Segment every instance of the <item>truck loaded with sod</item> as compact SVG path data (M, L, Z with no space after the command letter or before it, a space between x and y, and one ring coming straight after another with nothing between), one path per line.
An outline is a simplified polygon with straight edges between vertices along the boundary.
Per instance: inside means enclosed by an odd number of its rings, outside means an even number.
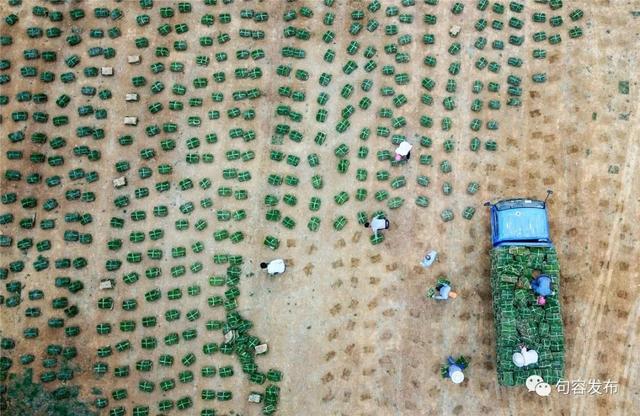
M530 375L540 375L546 383L555 384L564 374L564 348L563 327L559 299L559 268L555 248L551 247L525 247L512 246L493 248L491 255L491 280L496 337L498 381L502 385L511 386L523 384ZM554 294L547 296L545 306L538 305L530 284L536 270L551 277ZM519 345L525 345L528 349L538 351L538 363L518 369L512 361L512 355L520 350Z
M511 199L491 205L491 223L493 248L491 252L491 282L496 340L497 372L499 384L507 386L522 385L531 374L541 376L546 383L555 384L564 376L564 340L562 319L559 298L559 284L560 274L557 253L550 239L545 201ZM542 298L531 285L542 277L549 282L549 292ZM515 359L523 347L530 351L534 360L523 362Z

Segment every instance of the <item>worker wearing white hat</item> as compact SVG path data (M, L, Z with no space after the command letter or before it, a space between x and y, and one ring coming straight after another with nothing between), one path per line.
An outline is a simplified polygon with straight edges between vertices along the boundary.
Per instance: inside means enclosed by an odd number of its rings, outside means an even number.
M447 371L447 375L455 384L459 384L463 382L465 378L463 371L462 371L466 366L458 363L452 358L454 357L449 356L447 361L448 361L449 366Z
M271 276L275 276L284 273L286 268L285 263L283 259L275 259L268 263L264 262L260 263L260 267L267 270L267 273Z
M406 141L402 141L398 146L395 151L395 160L397 161L404 160L408 160L410 157L410 152L413 146L408 142Z
M377 215L376 217L372 218L371 222L365 222L364 225L365 228L371 227L372 231L373 231L375 236L377 237L378 235L378 231L385 229L389 229L390 224L388 220L388 219L381 215Z

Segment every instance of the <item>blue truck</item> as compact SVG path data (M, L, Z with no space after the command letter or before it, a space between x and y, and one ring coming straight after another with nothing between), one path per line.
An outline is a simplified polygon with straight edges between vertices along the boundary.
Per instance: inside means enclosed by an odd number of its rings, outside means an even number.
M496 339L496 355L498 383L505 386L524 385L528 376L537 375L550 384L554 384L564 377L564 338L560 302L560 273L556 250L551 240L548 221L547 201L552 192L548 191L545 201L524 198L508 199L486 204L490 209L492 247L491 252L491 281ZM546 298L546 304L540 305L537 301L537 297L531 287L531 283L539 274L550 277L552 294ZM524 348L535 351L536 361L524 364L515 358Z
M549 234L549 229L547 211L545 201L518 198L520 199L513 199L503 200L494 204L490 204L491 220L492 242L493 247L512 246L524 246L551 247L552 243Z

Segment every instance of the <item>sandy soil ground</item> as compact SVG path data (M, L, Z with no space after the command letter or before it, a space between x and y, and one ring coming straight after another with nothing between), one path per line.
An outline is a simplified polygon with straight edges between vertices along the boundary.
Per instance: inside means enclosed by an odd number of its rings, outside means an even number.
M74 340L81 354L75 361L83 371L76 378L88 399L93 385L108 393L118 385L128 387L126 406L145 403L152 407L165 396L158 388L151 395L138 392L135 361L170 351L163 346L150 353L138 347L140 338L197 326L199 338L171 348L176 361L190 350L198 354L197 365L235 365L237 376L179 384L167 397L197 396L202 388L233 390L235 397L230 403L212 402L220 414L260 414L257 406L245 403L246 394L254 388L241 373L235 357L201 355L201 343L222 339L205 332L204 320L225 318L221 310L207 307L207 297L218 292L207 285L207 277L225 272L210 261L215 252L241 253L245 258L239 311L255 324L254 333L269 343L270 353L257 364L284 371L279 414L340 415L513 414L608 415L632 415L640 407L639 364L638 241L640 237L638 79L639 18L630 13L640 9L639 1L565 1L561 45L547 45L548 59L533 60L531 35L539 29L528 20L522 32L528 40L519 48L507 44L502 52L487 47L482 55L503 64L499 75L472 67L479 54L472 45L478 35L472 25L481 15L470 3L460 17L448 12L453 2L443 1L434 9L416 1L413 25L399 25L400 34L411 33L414 42L402 48L411 54L411 63L398 64L382 50L390 38L361 31L361 50L372 44L378 51L378 68L388 64L412 77L408 85L398 86L378 70L365 75L361 51L357 54L358 70L348 77L339 69L346 61L351 9L366 8L367 1L336 1L332 66L321 60L327 47L322 41L324 5L308 2L316 17L291 22L312 31L311 41L283 39L283 11L304 3L237 2L230 6L232 23L206 30L195 18L206 12L201 1L194 2L186 53L172 51L175 34L164 38L157 35L159 0L150 25L140 29L134 17L142 12L136 2L123 2L122 36L112 43L118 55L110 61L87 57L89 27L110 28L110 23L92 17L97 2L85 2L87 17L78 24L85 40L80 47L83 63L114 65L116 78L98 78L90 84L112 89L113 99L104 102L78 94L85 80L71 84L24 83L16 70L29 41L23 31L13 33L14 47L0 50L12 63L12 83L2 90L13 102L2 108L2 150L10 150L6 135L15 129L9 114L16 109L14 95L25 88L50 94L46 108L52 115L69 114L72 127L88 123L78 117L74 107L85 101L110 111L103 141L76 139L69 128L65 170L79 166L100 172L100 182L90 186L99 196L91 206L65 202L58 210L58 232L31 231L34 240L52 239L51 258L82 255L89 260L89 268L67 274L83 280L86 288L74 299L82 313L68 322L81 326L82 334ZM617 392L608 394L557 394L544 399L525 390L498 387L495 372L495 349L489 278L489 221L482 202L512 196L542 196L548 187L555 191L550 207L551 227L561 261L567 380L617 382ZM125 286L118 271L114 311L96 309L105 260L116 256L105 248L109 238L121 237L126 245L117 255L123 260L130 230L165 227L168 235L159 243L146 240L138 249L163 248L163 276L154 282L143 277L148 263L124 266L143 275L135 285ZM106 359L111 368L129 363L133 374L127 379L92 376L96 348L126 338L116 328L110 337L95 337L95 324L159 315L157 328L137 330L128 336L135 348ZM388 139L375 136L375 127L390 124L375 114L383 106L407 118L407 126L399 131L410 139L427 133L434 140L431 149L416 148L408 165L393 167L374 158L378 149L394 150ZM478 117L499 121L499 131L480 130L479 138L498 142L498 152L470 152L471 84L476 79L500 82L501 111L482 110ZM23 317L28 300L12 313L2 305L2 335L18 339L13 362L21 353L41 351L61 334L45 326L49 310L36 320ZM130 159L128 191L160 181L155 168L161 163L173 164L172 191L132 202L126 213L114 207L112 181L115 161ZM448 112L455 124L448 133L439 129L449 62L447 30L455 23L463 28L457 40L463 45L455 111ZM372 196L380 188L407 199L401 209L389 211L391 226L382 245L371 246L368 231L357 224L356 212L388 208ZM136 152L159 141L145 136L144 126L168 121L180 122L177 149L142 164ZM357 110L346 133L338 136L334 128L346 103L339 95L346 81L357 87L348 102L355 106L365 94L358 86L365 77L374 81L370 111ZM95 221L82 229L93 233L94 243L88 247L62 241L64 212L91 209ZM301 144L286 139L281 151L301 157L298 168L269 160L274 125L286 122L305 135ZM222 31L232 34L230 43L210 49L229 53L229 62L201 67L191 64L199 52L198 37ZM264 220L263 198L267 193L297 195L298 205L277 207L298 222L294 231ZM527 59L517 74L523 78L523 107L506 108L506 58L513 52ZM225 118L233 90L260 87L265 96L254 102L241 101L239 108L255 107L256 120L238 122ZM171 215L163 220L149 215L143 225L129 222L123 231L109 228L109 218L162 203L171 206ZM439 379L439 368L449 354L466 354L473 360L460 387ZM153 288L184 288L196 282L203 287L200 297L146 304L142 294ZM35 273L28 267L19 277L28 289L46 288L47 300L67 292L52 285L57 272ZM448 276L461 296L444 304L425 300L424 293L440 274ZM187 200L198 206L189 221L204 217L210 222L207 231L173 231L173 222L182 217L176 208ZM215 154L215 164L186 165L185 139L195 136L202 138L201 151ZM204 316L192 325L182 318L176 326L160 317L170 307L201 310ZM289 262L286 275L267 280L257 263L279 255ZM188 85L184 112L174 114L167 109L174 81ZM149 69L156 45L172 49L164 74L153 75ZM246 239L241 244L214 243L211 233L219 228L244 231ZM568 39L568 11L583 8L583 39ZM124 95L134 90L129 78L142 73L149 81L138 104L124 103ZM407 177L407 186L395 191L374 177L380 168ZM72 157L71 146L82 142L103 152L100 163ZM274 71L281 62L309 71L310 81L280 78ZM203 261L205 270L173 280L168 273L171 265ZM268 9L271 18L267 24L246 23L238 17L240 9ZM409 104L397 110L377 89L388 84L407 96ZM180 192L177 183L184 178L212 178L212 189ZM299 187L269 186L266 177L273 172L299 175ZM346 175L336 172L335 146L349 144L351 165ZM222 185L249 190L249 201L218 198L214 189ZM420 80L427 75L436 81L431 108L420 103ZM243 184L222 179L222 168L250 169L252 180ZM267 57L260 61L235 61L236 48L264 48ZM233 68L259 65L264 73L260 80L235 80ZM59 58L52 71L65 72L63 39L43 40L40 49L58 49ZM305 103L294 103L276 94L282 84L307 91ZM217 209L246 209L244 222L217 223ZM303 123L291 123L273 113L281 102L304 114ZM246 43L235 34L242 26L265 30L267 40ZM315 123L318 92L330 94L327 123ZM257 131L257 141L229 140L227 130L236 126ZM307 60L282 59L280 49L287 44L305 48ZM440 252L439 262L426 271L418 264L423 253L432 247ZM254 150L255 160L226 162L226 150ZM15 247L0 249L4 264L19 258L31 261L37 254L22 255ZM64 201L61 189L26 187L43 201L49 195ZM170 370L155 365L150 380L177 376L179 364ZM21 29L41 22L25 7L19 12ZM275 254L261 244L266 234L276 235L283 242ZM21 338L22 328L39 324L41 336L32 342ZM63 111L52 102L62 91L72 96L72 104ZM144 164L155 170L150 183L138 179L136 169ZM170 259L171 246L187 246L188 260ZM184 75L168 72L168 65L175 58L187 63ZM136 312L121 311L121 300L136 297L140 302ZM210 78L207 90L194 90L190 80L198 75ZM156 78L165 82L166 91L154 97L147 86ZM321 230L311 234L305 226L312 214L322 218ZM146 111L147 104L161 100L166 108L157 117ZM135 135L135 143L125 150L115 140L123 134ZM341 232L334 231L330 224L340 214L350 221ZM139 51L132 42L138 36L149 36L151 47ZM139 127L128 128L120 124L127 114L140 117ZM426 27L421 16L436 9L439 23ZM311 195L323 199L318 214L306 209ZM204 125L197 129L186 125L187 115L201 115ZM318 87L317 78L325 71L334 74L329 87ZM354 180L356 168L367 168L370 178L362 184ZM225 92L225 102L216 106L208 96L217 89ZM318 191L309 185L315 173L323 175L325 187ZM332 197L344 189L352 199L338 207ZM435 127L426 130L418 122L422 114L432 115ZM472 221L462 220L461 211L468 205L478 209ZM435 55L439 64L431 70L421 63L425 54ZM227 72L225 84L212 83L211 74L219 69ZM436 34L437 44L427 47L420 40L426 31ZM413 203L417 194L427 195L431 205L422 209ZM359 203L353 195L358 187L368 188L368 200ZM195 255L189 248L196 239L205 242L206 251ZM321 165L312 169L305 160L309 153L318 153ZM444 153L442 142L451 136L457 145L453 153ZM142 54L142 66L126 65L128 54ZM214 198L214 207L204 211L197 202L208 195ZM464 191L471 180L480 183L480 191L472 197ZM443 175L437 167L442 160L450 160L454 171ZM450 207L456 220L443 224L439 213ZM630 95L618 94L618 81L630 80ZM327 142L321 147L312 141L317 131L327 132ZM432 183L425 189L415 184L417 175L428 175ZM531 74L546 71L548 82L532 84ZM204 107L189 109L187 99L202 96ZM374 130L367 143L357 139L362 127ZM367 160L354 157L361 144L370 147ZM452 183L455 192L446 197L440 189L444 180ZM419 154L431 154L434 166L419 165ZM2 179L3 192L26 190ZM220 109L221 120L207 121L207 110ZM204 134L216 131L219 143L206 144ZM14 223L3 227L3 233L23 234ZM62 172L42 164L42 176ZM377 12L382 26L395 20ZM19 162L2 159L3 166L19 168ZM37 147L25 139L25 155ZM188 20L177 12L170 24ZM42 126L27 126L26 136ZM2 5L3 16L16 10ZM548 7L530 2L531 10ZM52 216L38 209L38 218ZM208 406L197 400L195 410ZM25 216L17 205L16 218ZM482 99L492 98L485 88Z

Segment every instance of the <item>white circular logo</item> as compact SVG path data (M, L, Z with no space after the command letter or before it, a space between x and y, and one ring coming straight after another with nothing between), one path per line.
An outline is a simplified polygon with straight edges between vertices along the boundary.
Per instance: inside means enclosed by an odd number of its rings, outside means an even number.
M538 395L541 396L545 397L550 395L551 391L551 387L548 383L544 382L543 382L536 384L535 390Z
M527 379L525 383L527 388L529 392L531 392L535 390L537 384L542 383L543 381L542 377L538 375L532 375L527 378Z
M527 388L529 392L535 391L539 396L545 397L550 395L551 391L551 386L543 380L541 376L537 375L530 375L527 379L525 383Z

